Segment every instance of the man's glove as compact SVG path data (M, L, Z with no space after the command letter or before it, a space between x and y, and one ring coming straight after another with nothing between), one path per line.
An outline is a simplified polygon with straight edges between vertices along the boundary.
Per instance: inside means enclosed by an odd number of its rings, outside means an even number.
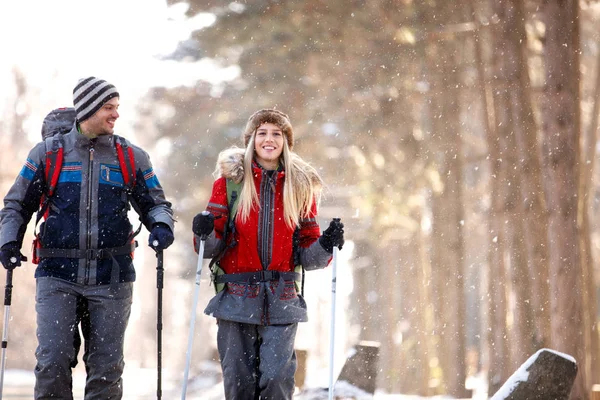
M344 236L343 238L344 230L343 231L344 226L342 222L341 224L340 218L334 218L330 223L329 227L323 232L322 236L320 236L319 241L321 245L327 252L332 253L334 247L338 247L341 250L344 243Z
M170 228L167 224L163 223L154 224L149 236L149 246L158 252L167 248L172 244L174 240L174 236Z
M194 234L201 237L205 237L211 234L214 228L214 216L211 212L203 211L195 216L193 220L193 224L192 229Z
M19 244L15 241L4 244L0 250L0 261L6 270L11 270L21 265L21 260L25 258L20 254L20 248Z

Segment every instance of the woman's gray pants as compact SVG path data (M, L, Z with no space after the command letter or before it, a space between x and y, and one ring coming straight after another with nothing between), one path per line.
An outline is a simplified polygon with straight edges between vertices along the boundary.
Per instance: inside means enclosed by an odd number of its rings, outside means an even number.
M229 321L218 319L218 329L217 342L223 373L225 396L226 400L291 400L295 389L296 356L294 350L294 345L297 328L297 324L263 326Z
M129 282L111 285L87 286L49 277L39 277L36 283L36 302L38 346L36 352L37 364L35 370L36 379L34 395L35 400L48 399L61 399L72 400L72 375L71 366L77 355L73 344L74 332L77 328L77 300L82 297L87 301L90 323L90 330L83 358L87 375L85 389L85 400L113 400L121 399L123 390L121 377L124 369L124 336L131 310L133 283Z

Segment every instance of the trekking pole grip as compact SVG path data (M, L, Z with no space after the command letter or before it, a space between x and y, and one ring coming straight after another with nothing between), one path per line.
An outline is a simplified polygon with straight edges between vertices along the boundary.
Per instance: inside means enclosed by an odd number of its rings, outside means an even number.
M200 236L201 241L205 241L208 237L208 234L205 234L205 233ZM201 215L205 216L209 216L210 214L211 213L205 210L201 212Z
M163 264L163 252L164 251L160 250L156 252L157 262L157 288L162 290L163 286L164 271Z

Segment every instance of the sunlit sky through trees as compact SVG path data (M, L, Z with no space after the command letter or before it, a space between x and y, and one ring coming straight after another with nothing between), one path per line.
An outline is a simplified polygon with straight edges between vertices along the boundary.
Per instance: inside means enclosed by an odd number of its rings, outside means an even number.
M165 59L177 49L177 44L187 39L192 31L208 26L214 22L213 14L201 13L193 18L183 16L188 6L182 3L169 7L164 0L109 0L101 2L70 0L47 1L43 0L23 0L16 2L0 2L0 36L2 40L2 56L0 60L0 106L4 107L7 100L14 93L14 71L18 70L26 78L29 89L39 93L41 110L32 110L24 128L31 137L32 142L37 141L41 122L47 111L55 107L72 105L71 92L78 79L92 75L100 77L114 83L121 93L121 110L132 111L136 101L151 87L173 87L183 85L193 85L195 81L200 80L216 83L234 78L238 73L237 68L221 69L208 59L186 63ZM121 124L126 125L134 118L134 112L122 112Z

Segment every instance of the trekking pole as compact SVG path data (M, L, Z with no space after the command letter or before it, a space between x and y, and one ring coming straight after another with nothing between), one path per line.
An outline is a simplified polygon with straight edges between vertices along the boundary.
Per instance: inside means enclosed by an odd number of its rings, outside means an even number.
M203 259L205 240L207 239L207 235L201 235L199 247L195 283L195 290L193 300L188 340L188 345L186 353L186 364L184 372L183 385L182 390L181 399L185 400L187 388L189 372L191 362L192 348L194 335L196 316L196 310L198 301L200 285L200 280L203 264ZM202 214L207 215L208 211L203 211Z
M164 273L163 262L163 250L156 251L157 263L157 287L158 291L157 304L157 399L162 399L162 294ZM153 244L157 246L159 243L155 240Z
M8 325L10 317L10 309L12 293L12 285L13 269L7 269L4 303L5 306L3 327L2 340L1 369L0 374L0 400L2 399L4 378L5 367L6 357L6 352L8 344Z
M8 325L10 317L10 309L12 293L12 281L13 269L7 269L7 273L5 289L5 294L4 303L5 307L2 340L1 370L0 377L0 400L2 399L4 377L6 357L6 352L8 344Z
M332 293L331 306L330 339L330 346L329 369L329 382L328 399L331 400L333 399L334 391L334 382L333 378L334 366L334 348L335 326L336 293L336 279L337 271L338 247L334 245L333 249L332 270Z

